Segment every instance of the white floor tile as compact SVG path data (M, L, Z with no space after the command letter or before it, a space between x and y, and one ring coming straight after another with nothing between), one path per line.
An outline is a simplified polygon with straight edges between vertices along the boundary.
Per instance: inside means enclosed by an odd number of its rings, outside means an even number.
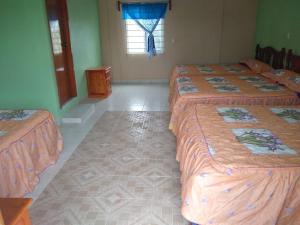
M59 171L67 160L68 160L74 151L94 125L99 119L105 111L168 111L168 84L117 84L112 86L112 95L106 100L87 99L83 102L90 103L97 103L94 115L84 123L75 125L69 124L62 124L60 129L64 138L64 149L57 163L44 171L40 177L40 181L32 194L28 196L36 200L46 187Z

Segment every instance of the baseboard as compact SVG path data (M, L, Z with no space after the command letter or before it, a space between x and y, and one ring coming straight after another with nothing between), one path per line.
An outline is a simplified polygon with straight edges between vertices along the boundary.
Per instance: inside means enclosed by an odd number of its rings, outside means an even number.
M169 80L167 79L157 79L153 80L115 80L111 83L116 84L165 84L169 83Z

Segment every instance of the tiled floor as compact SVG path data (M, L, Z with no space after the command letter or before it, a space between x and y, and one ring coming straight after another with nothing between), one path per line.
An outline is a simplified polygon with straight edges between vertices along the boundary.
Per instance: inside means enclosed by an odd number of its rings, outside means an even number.
M168 131L169 114L167 110L167 85L120 85L115 88L114 94L108 104L108 109L96 124L61 170L31 207L33 225L128 225L180 225L189 224L182 217L180 213L180 188L178 164L175 159L176 148L174 136ZM138 94L137 100L130 103L130 95Z
M96 113L83 124L62 124L60 129L64 138L64 149L57 163L46 170L40 177L40 182L32 194L28 196L36 200L48 184L54 177L62 167L63 165L93 126L105 111L168 111L168 83L159 83L157 84L114 84L112 87L112 95L107 99L99 101L100 100L85 100L84 103L94 103L96 106Z
M77 225L81 224L86 225L98 224L113 225L180 225L188 223L180 216L180 186L178 165L175 159L176 146L174 136L168 131L169 112L106 112L87 136L59 173L34 204L31 210L33 224L57 225L64 224Z
M168 104L168 94L169 96L168 87L168 83L164 84L117 84L113 86L113 92L108 103L108 110L111 111L169 111Z

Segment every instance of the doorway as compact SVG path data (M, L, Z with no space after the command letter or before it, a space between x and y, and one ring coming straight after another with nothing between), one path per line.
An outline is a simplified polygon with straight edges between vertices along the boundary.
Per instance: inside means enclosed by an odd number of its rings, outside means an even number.
M67 4L66 0L46 0L46 5L49 27L51 38L52 48L56 77L58 93L60 103L60 107L73 98L77 96L76 82L74 70L72 54L71 47L68 17Z

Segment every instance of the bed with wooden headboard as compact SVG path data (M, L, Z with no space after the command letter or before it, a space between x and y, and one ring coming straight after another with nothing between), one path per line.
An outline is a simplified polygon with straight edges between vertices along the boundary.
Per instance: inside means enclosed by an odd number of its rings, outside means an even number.
M191 65L193 64L185 65L177 65L173 70L170 80L170 90L172 90L175 82L176 78L183 76L197 75L200 76L213 76L220 75L224 76L231 75L255 75L259 72L255 67L251 68L245 64L247 64L246 60L242 60L241 62L226 64L213 64ZM262 66L276 69L280 69L284 68L285 61L286 55L286 50L283 48L279 51L271 47L262 47L258 44L256 47L256 53L254 58L249 61L257 62L261 62Z
M285 87L269 77L262 76L265 72L258 74L253 72L249 74L238 73L234 74L208 74L210 75L202 74L200 77L199 74L190 74L178 76L170 87L170 106L171 116L170 127L175 133L178 126L177 122L179 117L185 109L187 105L195 104L212 105L217 105L219 104L226 105L295 105L300 104L300 100L296 91L288 87ZM284 67L285 57L285 50L276 51L275 49L269 47L265 48L261 48L258 46L257 56L267 61L281 71ZM291 69L298 65L296 56L290 53L288 63L286 63ZM275 71L270 65L267 72ZM262 64L265 68L269 65L260 62L257 64ZM253 68L256 68L256 61L250 60L250 61L254 62Z
M293 54L292 50L289 50L287 54L286 61L286 69L291 70L295 72L300 73L300 56L298 55Z
M264 47L262 47L258 44L257 43L256 50L255 59L259 60L272 66L272 68L277 69L283 69L284 67L286 55L286 50L287 49L283 48L279 51L270 46Z
M285 64L284 69L274 70L267 72L262 73L262 75L280 84L285 86L289 89L297 93L297 94L300 98L300 74L299 76L300 70L300 56L293 54L291 50L289 50L287 55Z

